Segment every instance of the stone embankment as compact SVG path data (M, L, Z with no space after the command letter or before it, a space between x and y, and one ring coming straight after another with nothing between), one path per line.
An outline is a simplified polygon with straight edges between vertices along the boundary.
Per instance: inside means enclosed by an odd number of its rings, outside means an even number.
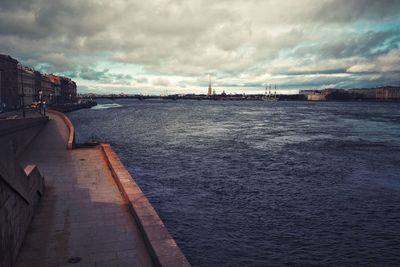
M50 120L43 128L40 133L21 154L18 160L22 165L34 164L39 167L40 172L44 177L46 188L15 263L16 266L61 266L74 263L80 266L191 266L147 199L127 171L110 145L105 144L89 148L74 149L74 129L72 124L64 114L53 111L48 112ZM37 173L37 169L29 166L26 173ZM40 190L36 195L40 196Z
M97 105L97 102L95 101L83 101L85 102L77 103L70 103L59 105L52 105L51 104L50 109L65 113L75 111L81 109L90 108Z
M14 119L1 119L0 122L0 266L12 266L16 259L39 202L43 194L44 184L44 180L38 168L34 165L26 165L23 169L17 160L17 158L29 145L42 128L48 121L48 117L34 117L36 118Z
M186 258L181 251L156 212L137 184L135 182L109 144L102 144L101 147L109 167L123 197L128 204L129 209L132 215L138 223L141 232L150 251L151 255L157 266L190 266Z

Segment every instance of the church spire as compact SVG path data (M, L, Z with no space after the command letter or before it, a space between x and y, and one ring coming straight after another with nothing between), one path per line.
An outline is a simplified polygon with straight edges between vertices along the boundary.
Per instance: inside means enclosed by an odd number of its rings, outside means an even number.
M206 95L211 96L212 94L211 79L210 73L209 75L208 75L209 79L208 94Z

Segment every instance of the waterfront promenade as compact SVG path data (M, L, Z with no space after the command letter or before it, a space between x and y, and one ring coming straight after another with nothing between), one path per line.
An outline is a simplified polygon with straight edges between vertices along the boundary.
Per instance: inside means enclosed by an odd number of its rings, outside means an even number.
M153 266L152 260L136 222L129 212L128 206L121 195L104 158L101 147L67 150L66 145L69 131L62 118L57 115L49 114L50 120L41 132L22 155L20 161L22 165L33 164L38 166L45 179L45 193L41 201L18 257L16 266L70 266L116 266Z

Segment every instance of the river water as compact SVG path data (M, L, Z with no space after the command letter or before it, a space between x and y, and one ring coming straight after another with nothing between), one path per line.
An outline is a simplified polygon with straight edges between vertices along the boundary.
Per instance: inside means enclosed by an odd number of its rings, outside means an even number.
M99 141L111 143L125 165L142 189L193 266L311 266L315 265L348 266L398 266L400 262L400 103L330 102L251 102L163 100L100 100L97 108L68 113L76 128L77 142L86 142L93 136Z

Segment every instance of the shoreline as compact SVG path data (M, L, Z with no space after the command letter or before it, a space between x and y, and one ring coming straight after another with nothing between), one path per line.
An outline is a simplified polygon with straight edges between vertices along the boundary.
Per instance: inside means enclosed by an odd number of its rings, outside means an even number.
M209 101L252 101L273 103L274 102L347 102L352 103L356 102L377 103L399 103L400 99L333 99L315 100L311 100L305 99L299 95L277 95L277 100L267 100L257 95L249 95L245 98L241 97L202 97L180 96L168 96L164 97L154 96L139 96L116 97L101 96L94 98L97 99L111 100L130 99L142 101L151 100L169 100L173 101L180 100L186 100Z
M105 161L112 174L115 183L118 187L122 197L129 207L129 211L132 216L138 225L142 236L153 260L156 266L178 266L187 267L191 266L187 259L167 229L159 216L147 198L127 170L110 144L103 143L99 144ZM67 150L73 150L75 145L75 130L73 124L64 113L56 111L49 111L52 113L61 117L68 129L69 135L67 146Z

